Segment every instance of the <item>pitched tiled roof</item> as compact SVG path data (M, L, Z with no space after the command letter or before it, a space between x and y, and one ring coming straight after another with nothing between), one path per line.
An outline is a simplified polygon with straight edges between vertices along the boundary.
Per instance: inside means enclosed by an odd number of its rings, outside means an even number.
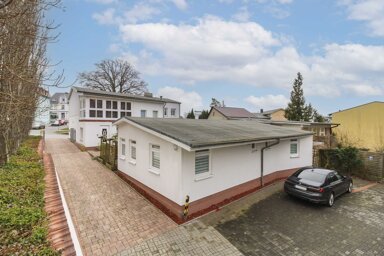
M247 110L243 108L229 107L211 107L216 110L228 118L255 118L256 116Z

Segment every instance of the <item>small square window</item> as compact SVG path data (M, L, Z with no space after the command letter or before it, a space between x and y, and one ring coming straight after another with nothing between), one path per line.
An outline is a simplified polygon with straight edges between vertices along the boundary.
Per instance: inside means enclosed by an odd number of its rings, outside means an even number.
M102 109L103 107L103 101L101 100L97 100L97 108Z
M195 154L195 175L196 175L200 176L209 174L210 170L210 154L209 150L203 150L199 151L196 151Z
M125 110L126 105L125 102L121 102L120 110L121 108L121 110Z
M96 111L94 110L90 110L89 113L89 117L96 117Z
M151 144L150 147L151 156L150 160L151 160L150 166L152 169L156 169L159 170L160 168L160 146Z
M132 140L130 140L130 156L131 160L135 161L136 159L136 141Z
M106 118L111 118L112 112L110 111L106 111Z
M126 112L126 116L131 116L131 112Z
M113 102L113 109L117 109L118 103L117 105L117 101L113 101L112 104Z
M120 138L121 150L121 156L124 160L126 153L126 147L125 140L124 138Z
M290 142L290 156L293 157L299 157L299 144L297 139L291 139Z
M103 111L101 110L97 110L97 116L98 118L102 118L103 116Z
M323 127L320 128L319 136L325 136L325 128Z
M141 117L146 117L146 110L141 110Z
M111 109L111 101L106 101L106 107L107 109Z
M176 114L176 110L177 109L173 108L171 110L171 116L175 116Z
M113 119L114 118L118 118L118 112L117 111L113 111L112 114Z
M95 99L90 99L90 108L95 108L95 103L96 105L95 100Z
M131 103L130 102L126 102L126 110L131 110Z
M124 112L120 112L120 117L124 117L126 113Z

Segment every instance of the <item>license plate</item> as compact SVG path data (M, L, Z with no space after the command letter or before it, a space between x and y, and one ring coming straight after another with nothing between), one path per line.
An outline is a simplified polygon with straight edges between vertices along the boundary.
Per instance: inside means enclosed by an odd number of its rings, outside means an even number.
M296 188L300 190L306 191L308 189L306 187L299 185L295 185L295 189Z

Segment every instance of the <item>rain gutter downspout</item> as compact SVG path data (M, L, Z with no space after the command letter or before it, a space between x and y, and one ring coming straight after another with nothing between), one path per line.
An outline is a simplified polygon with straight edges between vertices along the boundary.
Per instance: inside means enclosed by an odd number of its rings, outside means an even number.
M264 147L262 148L261 149L261 174L260 178L261 182L261 187L265 186L264 185L263 179L264 173L264 150L272 147L273 146L274 146L280 143L280 139L277 139L276 141L269 145L268 146L268 142L266 142Z

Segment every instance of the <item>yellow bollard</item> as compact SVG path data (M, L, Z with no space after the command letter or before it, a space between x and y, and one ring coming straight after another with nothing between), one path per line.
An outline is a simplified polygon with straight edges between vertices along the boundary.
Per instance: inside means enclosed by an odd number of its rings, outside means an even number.
M185 218L188 214L189 204L189 201L190 199L188 195L186 197L184 208L183 214Z

